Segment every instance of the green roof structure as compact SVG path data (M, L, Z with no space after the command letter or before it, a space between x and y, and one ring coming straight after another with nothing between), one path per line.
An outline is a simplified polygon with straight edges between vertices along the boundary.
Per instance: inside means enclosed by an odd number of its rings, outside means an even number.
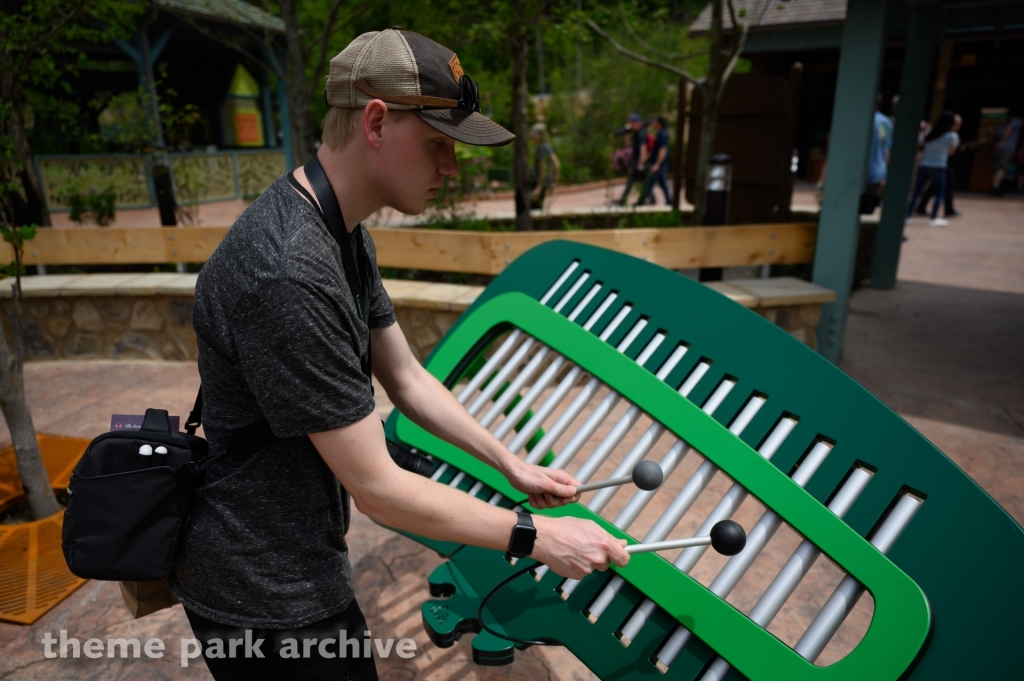
M153 5L171 13L191 15L230 24L251 27L282 34L286 28L282 19L242 0L153 0Z

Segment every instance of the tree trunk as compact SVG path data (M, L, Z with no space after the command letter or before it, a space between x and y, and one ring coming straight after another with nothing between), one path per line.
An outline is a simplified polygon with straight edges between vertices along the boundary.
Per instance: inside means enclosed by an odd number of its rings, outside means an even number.
M723 0L712 0L712 10L710 32L710 54L707 78L703 88L703 107L701 125L701 132L693 197L694 201L694 211L692 217L692 225L703 225L706 202L708 167L709 160L713 152L713 145L717 124L717 110L724 84L721 77L727 61L722 53L723 45Z
M531 231L530 202L529 150L527 69L529 52L529 26L513 25L510 32L510 41L512 53L512 131L516 136L514 147L514 175L516 216L515 227L516 231Z
M5 333L0 333L0 407L10 431L19 475L33 519L41 519L57 513L60 509L55 497L42 461L30 412L25 401L22 365L15 355L11 353Z
M306 78L306 62L297 10L297 0L282 0L279 4L285 25L286 51L286 67L288 91L288 101L292 131L294 160L297 166L305 164L315 153L315 136L310 105L312 89Z
M22 175L27 201L31 211L39 216L39 224L46 227L53 226L42 188L42 183L35 165L30 143L24 127L23 103L14 67L7 59L2 65L3 72L0 76L0 101L12 103L11 115L8 120L8 131L14 144L16 156L22 167Z

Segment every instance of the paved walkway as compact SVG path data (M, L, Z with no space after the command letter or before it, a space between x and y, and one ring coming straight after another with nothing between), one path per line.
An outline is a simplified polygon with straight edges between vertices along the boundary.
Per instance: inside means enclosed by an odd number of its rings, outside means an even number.
M963 197L959 203L966 216L941 229L914 222L908 228L897 288L893 291L861 290L854 295L842 368L904 416L988 490L1019 521L1024 522L1024 353L1020 352L1024 320L1024 201ZM134 621L129 618L115 584L91 581L31 627L0 624L0 679L210 679L200 660L183 670L178 663L178 641L191 635L180 606ZM558 648L533 648L518 655L515 665L493 669L472 664L467 639L446 650L434 648L423 633L418 608L427 595L426 577L441 559L410 540L383 529L356 512L349 537L359 600L376 635L414 638L418 653L411 661L393 657L380 663L381 679L549 679L561 681L594 678L572 655ZM39 431L90 437L107 429L111 412L130 412L142 405L164 405L174 413L187 414L199 382L195 364L154 362L56 362L30 364L26 369L27 393ZM169 646L163 660L44 660L40 642L46 631L57 636L62 628L76 638L159 637ZM870 619L870 603L840 635L854 638ZM772 632L789 641L798 622L782 623ZM827 584L832 578L827 561L820 561L822 574L814 584ZM758 509L744 506L739 519L749 527ZM833 660L849 642L846 638L825 651ZM705 583L712 567L700 563L694 575ZM385 394L378 386L379 412L391 410ZM0 444L9 440L0 424ZM781 532L783 543L797 541Z

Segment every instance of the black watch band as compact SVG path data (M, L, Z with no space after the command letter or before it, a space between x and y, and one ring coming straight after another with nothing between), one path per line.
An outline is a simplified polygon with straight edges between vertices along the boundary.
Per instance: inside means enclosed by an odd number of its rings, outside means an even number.
M532 553L536 539L537 533L530 514L521 511L517 512L518 520L511 533L507 555L512 558L522 558L528 556Z

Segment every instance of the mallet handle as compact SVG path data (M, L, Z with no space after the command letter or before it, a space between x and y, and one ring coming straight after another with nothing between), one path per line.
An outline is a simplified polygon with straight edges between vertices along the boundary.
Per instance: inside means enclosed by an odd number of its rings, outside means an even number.
M636 544L625 547L626 551L631 554L643 552L659 551L680 548L686 548L695 546L710 545L712 539L708 536L683 539L669 540L644 544Z
M632 475L627 475L602 481L580 485L576 487L576 493L582 493L604 488L626 484L632 482Z

